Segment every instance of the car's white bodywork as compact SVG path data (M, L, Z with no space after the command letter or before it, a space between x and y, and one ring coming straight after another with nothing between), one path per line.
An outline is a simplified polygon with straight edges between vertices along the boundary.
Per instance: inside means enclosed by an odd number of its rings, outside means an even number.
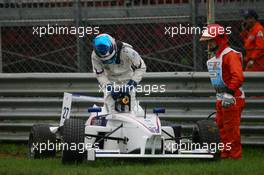
M176 151L173 146L173 145L177 144L175 140L170 138L175 137L173 128L169 126L162 126L159 118L157 114L146 114L139 104L130 112L126 112L107 114L103 106L101 112L91 112L89 117L85 125L85 135L86 135L84 143L86 145L94 145L99 140L103 143L100 149L87 149L87 159L93 160L97 157L135 158L140 158L138 157L147 158L213 158L213 155L206 150L180 150ZM63 103L60 124L60 128L66 119L70 118L72 100L100 103L103 104L104 102L103 98L93 97L64 93ZM104 126L97 125L93 122L96 118L100 118L100 116L103 116L107 122ZM51 127L50 130L55 133L58 129L58 127ZM101 139L94 136L103 134L107 136ZM98 107L95 104L94 107Z

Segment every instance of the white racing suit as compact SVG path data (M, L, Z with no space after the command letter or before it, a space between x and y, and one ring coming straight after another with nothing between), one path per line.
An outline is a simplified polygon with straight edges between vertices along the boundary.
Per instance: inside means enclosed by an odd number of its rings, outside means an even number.
M125 86L130 79L134 80L137 84L141 81L142 77L146 71L146 66L143 60L137 52L133 49L131 45L121 42L117 42L117 57L116 64L103 64L100 58L96 55L94 51L93 51L91 56L93 68L94 74L95 72L96 77L99 82L101 87L100 89L104 88L104 94L105 106L108 113L115 113L115 102L112 97L110 92L106 91L106 87L108 84L112 84L115 86ZM136 106L135 89L130 91L131 101L131 109L133 112L134 107Z

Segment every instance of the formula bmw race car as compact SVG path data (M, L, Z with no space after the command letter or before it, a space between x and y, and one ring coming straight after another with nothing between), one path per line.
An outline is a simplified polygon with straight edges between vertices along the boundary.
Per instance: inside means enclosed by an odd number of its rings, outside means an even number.
M181 126L177 125L162 126L158 114L166 112L164 108L157 108L153 109L153 114L146 113L146 108L144 111L138 103L131 111L130 99L129 95L124 95L117 99L115 103L115 107L116 113L108 114L104 106L104 102L103 98L64 93L63 104L59 126L51 126L47 124L39 124L33 125L32 129L29 135L29 150L28 154L30 158L42 158L55 156L58 151L62 152L62 163L79 162L85 160L89 160L93 161L97 158L214 158L215 151L208 144L219 144L219 132L214 121L209 119L202 120L197 122L194 128L192 136L182 136ZM72 102L73 100L99 103L103 104L100 106L95 105L87 109L91 116L85 121L82 118L70 117Z

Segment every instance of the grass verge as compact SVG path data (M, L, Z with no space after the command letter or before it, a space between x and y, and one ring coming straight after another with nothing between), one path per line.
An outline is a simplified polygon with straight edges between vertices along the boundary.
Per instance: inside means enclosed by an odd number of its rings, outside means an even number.
M264 148L258 147L245 147L243 150L243 158L240 160L202 160L194 159L190 160L185 159L171 160L173 159L144 160L136 159L138 160L100 159L95 162L87 162L77 165L63 165L60 160L60 158L53 159L33 160L26 159L26 145L4 144L0 144L0 174L14 174L27 175L32 174L45 175L47 174L52 175L63 174L67 175L76 174L80 175L84 174L87 175L91 174L96 175L128 175L132 174L151 175L175 174L180 175L196 175L200 174L207 175L233 174L248 175L248 174L255 175L262 175L264 171Z

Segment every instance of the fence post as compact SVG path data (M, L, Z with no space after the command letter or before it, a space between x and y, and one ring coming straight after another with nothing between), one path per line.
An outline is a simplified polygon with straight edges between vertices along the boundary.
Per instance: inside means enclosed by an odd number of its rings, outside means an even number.
M207 24L210 24L215 23L215 1L213 0L208 0L207 3ZM209 45L208 47L208 59L212 57L213 55L213 53L211 52L209 52Z
M198 39L198 37L196 33L194 34L192 34L192 44L193 48L192 46L193 56L193 63L194 71L197 71L198 70L197 55L197 49L198 43L197 45ZM197 27L197 0L192 0L190 4L191 6L191 15L192 27Z
M2 53L2 30L1 32L2 27L0 25L0 73L4 72L3 71L3 66Z
M208 0L207 3L207 20L208 24L216 22L215 21L215 4L214 0Z
M77 52L76 56L77 55L78 68L78 72L86 72L87 68L87 62L84 57L82 53L83 53L82 40L82 38L80 38L78 32L76 35L76 40ZM81 5L81 4L80 0L76 0L75 3L75 27L77 28L81 26L82 22Z

